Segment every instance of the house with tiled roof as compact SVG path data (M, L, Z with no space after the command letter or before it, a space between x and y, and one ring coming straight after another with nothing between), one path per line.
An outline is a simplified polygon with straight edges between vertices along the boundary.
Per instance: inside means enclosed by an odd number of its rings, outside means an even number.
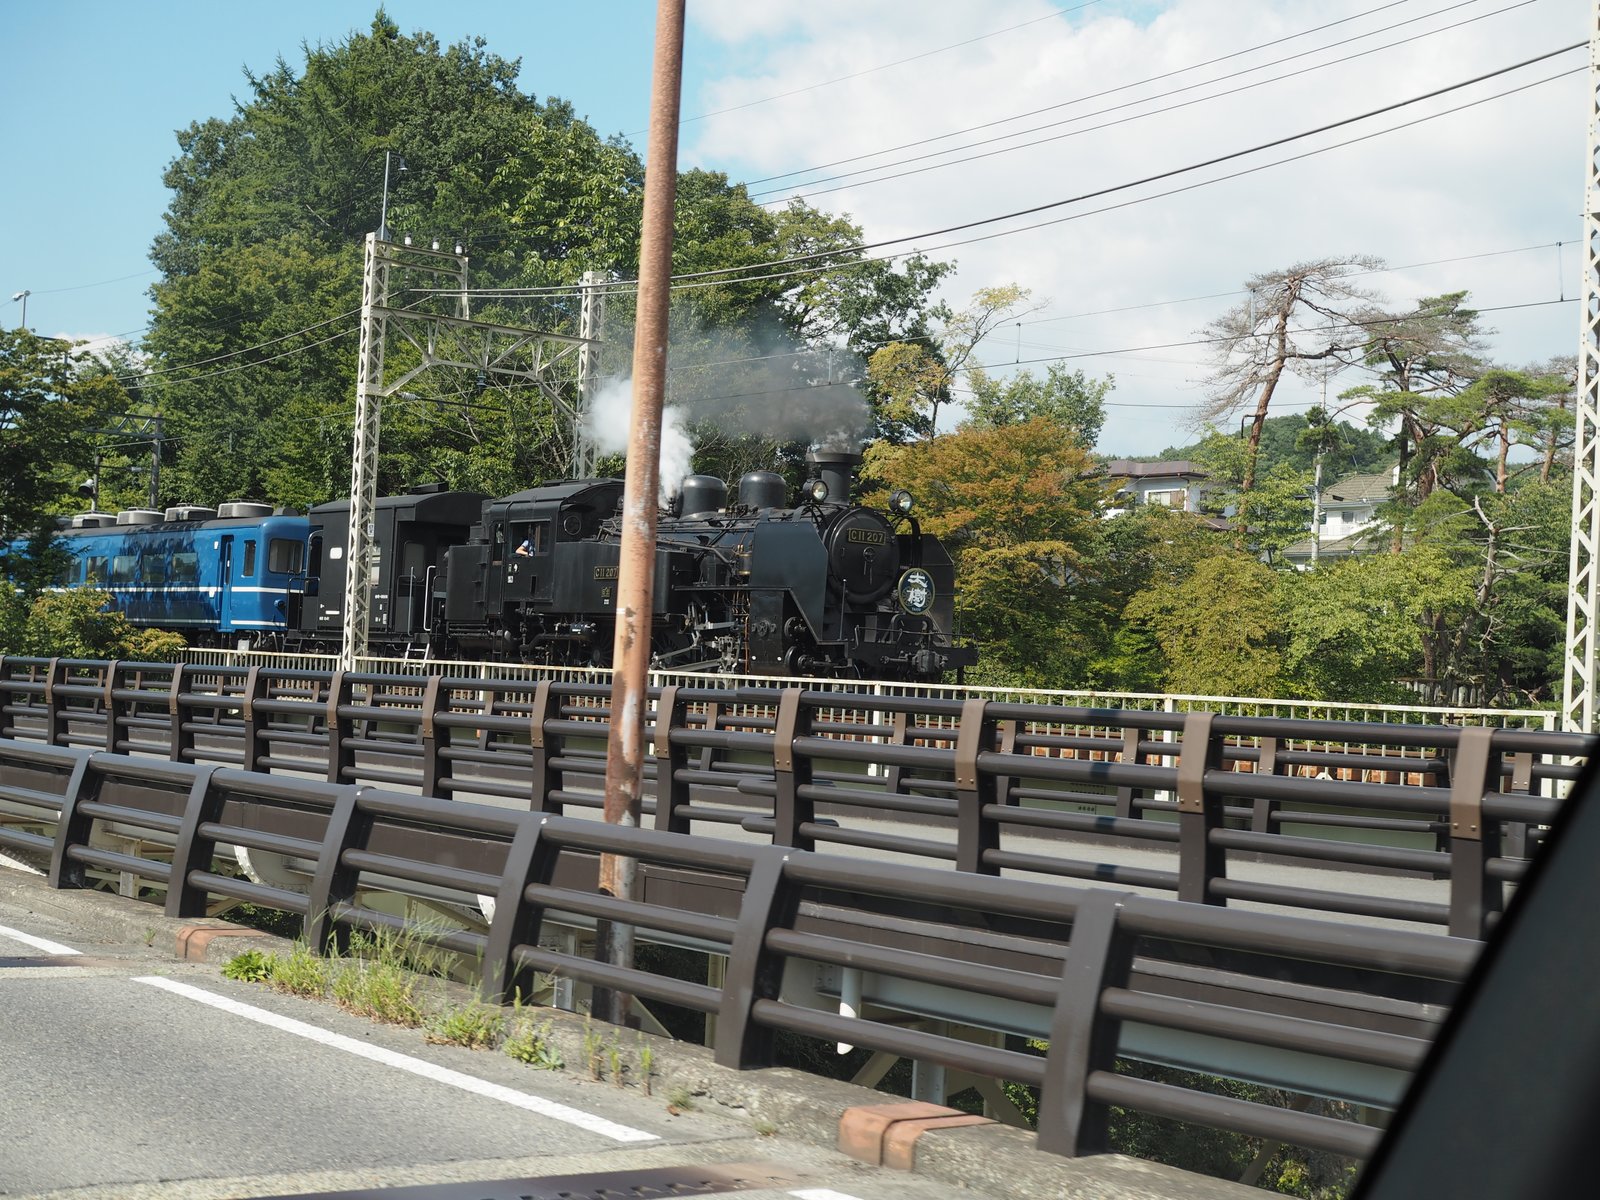
M1377 510L1391 498L1398 483L1398 466L1385 472L1352 476L1323 488L1318 526L1313 537L1291 545L1283 551L1283 557L1293 566L1301 568L1319 560L1372 552L1382 547L1385 532Z
M1105 511L1107 516L1116 516L1140 505L1160 505L1179 511L1200 513L1203 489L1210 474L1197 463L1189 460L1140 461L1117 459L1107 463L1105 469L1107 478L1118 484L1118 490Z

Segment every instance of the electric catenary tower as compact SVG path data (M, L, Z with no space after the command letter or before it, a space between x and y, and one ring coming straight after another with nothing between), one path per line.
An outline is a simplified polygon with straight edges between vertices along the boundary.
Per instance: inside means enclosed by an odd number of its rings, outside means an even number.
M1594 727L1596 646L1596 614L1600 577L1600 0L1594 0L1591 7L1589 84L1586 94L1588 128L1584 210L1582 307L1580 321L1573 472L1574 478L1569 604L1563 690L1562 723L1566 730L1588 732Z

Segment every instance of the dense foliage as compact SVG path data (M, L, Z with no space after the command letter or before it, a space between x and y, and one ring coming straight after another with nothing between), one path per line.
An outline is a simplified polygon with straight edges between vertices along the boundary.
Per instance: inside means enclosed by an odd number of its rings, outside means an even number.
M387 172L389 230L468 253L473 318L567 335L578 332L575 285L588 270L623 281L636 271L643 179L640 157L621 137L603 138L564 100L524 91L520 63L499 58L480 39L443 48L427 33L406 36L380 11L369 32L306 50L306 63L248 76L249 91L231 118L197 122L179 135L180 154L165 174L173 197L151 256L162 272L146 345L152 368L137 385L183 431L162 490L174 502L213 502L250 495L306 506L347 490L364 237L377 226ZM825 343L840 350L840 375L880 341L926 333L931 289L946 267L914 258L900 266L864 260L857 226L797 202L771 213L720 174L694 169L679 179L673 268L681 272L718 271L825 253L839 270L774 278L774 271L685 293L674 311L674 366L724 359L750 328L766 328L790 351ZM544 380L432 367L385 407L379 487L390 491L431 479L501 494L569 473L576 365L549 368ZM606 369L627 373L632 297L624 286L608 298ZM392 276L391 308L432 308L421 279ZM760 389L758 370L718 376L725 395ZM417 365L416 352L397 343L390 375ZM560 289L512 297L497 289Z
M186 642L180 634L136 627L121 613L107 606L104 596L89 590L44 592L30 600L10 584L0 581L0 654L155 662L176 661Z

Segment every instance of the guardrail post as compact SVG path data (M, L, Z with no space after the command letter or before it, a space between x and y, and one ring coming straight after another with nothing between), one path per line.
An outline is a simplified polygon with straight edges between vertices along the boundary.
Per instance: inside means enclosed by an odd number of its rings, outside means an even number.
M1269 833L1274 832L1272 817L1281 809L1281 800L1257 797L1253 802L1251 824L1252 832ZM1254 770L1257 775L1274 776L1278 774L1278 739L1274 737L1260 738L1259 757Z
M1221 739L1213 735L1214 713L1197 711L1186 714L1181 736L1177 781L1179 840L1179 900L1200 903L1225 904L1224 900L1211 896L1211 881L1226 874L1226 857L1224 851L1213 843L1210 833L1221 826L1223 818L1221 796L1208 797L1205 787L1205 772L1220 768L1223 747Z
M884 744L900 748L906 744L910 725L910 714L902 711L892 714L891 733ZM886 792L892 794L900 791L905 769L897 763L887 765L884 775L884 787Z
M316 870L308 892L307 912L303 927L305 941L316 954L328 954L330 945L339 953L347 952L350 939L350 928L335 917L334 907L354 899L360 872L343 864L345 850L365 846L373 823L372 817L363 810L360 801L364 787L348 783L339 788L318 855Z
M1101 999L1107 988L1126 987L1133 958L1134 938L1121 930L1118 920L1127 897L1120 893L1092 889L1079 905L1071 931L1071 939L1051 1019L1050 1037L1038 1107L1037 1149L1071 1157L1105 1152L1110 1108L1088 1096L1090 1080L1096 1072L1113 1072L1122 1022L1101 1012Z
M687 700L680 698L680 688L676 685L669 685L662 688L657 700L652 734L656 762L654 826L655 830L688 834L691 830L689 820L680 814L691 802L689 785L678 779L678 772L688 768L688 749L681 745L674 746L671 735L674 730L687 727Z
M242 745L241 758L242 770L257 772L259 760L263 756L262 733L266 714L257 708L258 702L266 698L266 682L263 678L260 665L256 663L248 668L241 708L242 726Z
M1442 763L1443 770L1435 772L1427 772L1424 776L1424 785L1432 784L1438 786L1448 788L1453 786L1458 750L1443 750L1434 755L1432 761ZM1449 831L1446 823L1441 823L1436 826L1434 837L1434 848L1436 852L1447 853L1450 846Z
M525 817L510 842L495 903L495 909L485 947L480 997L488 1004L504 1004L513 999L533 996L533 973L519 968L514 960L516 947L538 943L545 908L529 901L526 894L529 885L551 881L560 847L553 840L540 837L549 816L532 812Z
M1519 752L1510 756L1511 768L1510 794L1534 795L1533 769L1534 756L1532 752ZM1529 827L1526 822L1513 822L1506 824L1503 835L1503 851L1509 857L1528 858L1528 835Z
M775 785L773 841L775 845L811 850L815 848L814 838L800 834L800 825L815 821L814 803L798 795L800 790L813 782L813 767L809 757L795 754L794 744L797 739L811 734L813 713L801 703L802 691L797 688L787 688L781 691L772 742Z
M551 681L547 677L536 684L530 719L530 763L532 775L529 807L532 812L550 812L549 794L560 785L549 766L550 755L546 740L545 724L549 716L551 693Z
M957 732L954 761L957 817L956 867L959 871L993 875L999 870L988 861L988 851L999 849L999 823L985 818L984 808L995 802L995 780L981 771L978 764L979 755L995 746L996 722L987 715L988 701L981 698L970 698L964 702Z
M1499 824L1484 819L1483 804L1486 792L1500 789L1499 759L1493 748L1494 730L1482 727L1463 727L1453 760L1450 798L1450 864L1451 872L1449 934L1456 937L1482 939L1487 933L1490 916L1503 909L1503 885L1487 877L1486 865L1499 851Z
M327 781L336 784L345 784L347 770L354 772L354 750L346 745L353 734L353 721L340 715L340 707L351 704L352 686L345 671L336 670L328 682L326 716L325 721L327 737Z
M44 690L45 712L45 743L52 746L66 745L67 721L63 698L57 694L57 688L65 683L65 668L60 657L51 657L48 663Z
M76 766L62 799L47 877L49 887L60 889L80 889L88 886L87 868L69 857L70 848L87 843L92 832L93 818L82 812L82 803L98 798L104 779L92 755L88 755Z
M224 791L212 787L215 764L198 768L186 802L181 826L173 852L164 915L173 918L206 916L207 892L190 884L189 876L192 870L204 870L210 867L216 848L215 839L204 837L199 833L200 825L219 822L225 797Z
M439 731L436 721L442 678L436 674L427 678L420 701L420 794L429 797L440 797L441 764Z
M776 846L758 851L747 881L730 950L716 1023L715 1060L719 1066L740 1070L772 1066L774 1056L775 1030L756 1024L752 1013L756 1001L776 998L781 990L784 958L766 948L767 932L792 924L798 906L799 890L786 884L784 867L791 856Z
M1122 747L1119 759L1120 764L1137 765L1141 762L1140 744L1146 731L1137 726L1130 726L1123 729ZM1114 815L1119 818L1139 818L1141 814L1134 804L1137 789L1131 784L1118 786L1116 793Z
M109 660L104 667L101 707L105 722L103 746L107 753L115 753L119 752L118 739L119 728L118 717L119 713L118 704L114 696L122 663L118 660Z
M192 729L185 729L188 724L180 700L186 680L186 664L174 664L168 692L169 734L169 760L182 763L192 757L194 749L194 734Z
M1019 722L1015 720L1006 720L998 723L998 753L1005 755L1015 754L1015 745L1019 730ZM1007 805L1019 803L1012 797L1011 789L1015 781L1011 775L996 775L993 780L993 796L996 803Z
M721 713L721 705L715 701L710 701L706 707L706 711L704 729L709 732L716 732ZM708 745L702 748L698 769L705 771L711 770L715 761L716 747Z

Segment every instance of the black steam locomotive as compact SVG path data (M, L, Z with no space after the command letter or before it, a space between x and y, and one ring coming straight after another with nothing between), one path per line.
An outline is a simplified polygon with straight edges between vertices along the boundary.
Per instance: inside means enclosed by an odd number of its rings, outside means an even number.
M785 480L775 472L757 471L742 476L732 498L723 480L700 475L685 478L676 511L659 519L654 578L653 662L664 669L932 681L975 660L972 650L951 643L953 566L938 539L921 533L904 492L889 514L849 503L856 454L813 451L807 458L814 470L797 507L787 507ZM556 664L609 665L612 650L621 535L617 515L624 487L619 479L590 479L555 483L487 502L465 543L448 547L435 593L443 600L430 629L436 653Z
M660 669L933 681L976 660L972 649L953 645L953 566L939 539L921 532L902 491L887 514L848 502L857 454L815 451L807 457L813 468L797 507L788 507L784 477L768 470L745 474L731 498L723 480L697 475L686 478L673 512L659 518L654 580L653 661ZM499 499L431 487L377 500L369 637L375 653L408 653L425 644L431 656L583 666L610 665L620 556L621 479L583 479L547 484ZM337 644L342 617L349 501L337 501L311 510L310 576L320 577L301 614L299 644L312 649Z

